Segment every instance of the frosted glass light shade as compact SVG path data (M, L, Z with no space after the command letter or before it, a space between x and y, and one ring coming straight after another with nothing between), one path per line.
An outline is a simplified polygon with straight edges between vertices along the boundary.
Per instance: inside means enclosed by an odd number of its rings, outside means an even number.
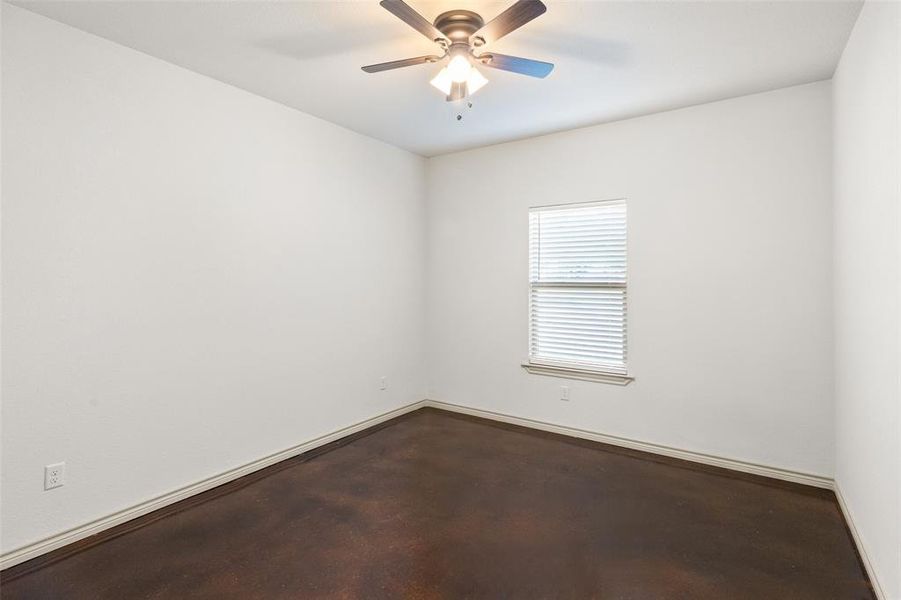
M472 68L472 66L467 57L461 54L458 54L452 58L447 67L448 73L453 82L460 83L466 82L470 75Z
M452 87L455 82L450 73L448 67L444 67L430 82L431 85L442 92L446 96L451 95ZM465 80L467 88L467 95L471 95L483 87L489 81L475 68L471 66L467 79Z
M488 83L488 79L483 76L474 66L470 71L467 81L467 86L468 94L471 95L475 93L485 85Z
M430 84L442 92L446 95L450 95L453 82L453 80L450 75L446 66L430 81Z

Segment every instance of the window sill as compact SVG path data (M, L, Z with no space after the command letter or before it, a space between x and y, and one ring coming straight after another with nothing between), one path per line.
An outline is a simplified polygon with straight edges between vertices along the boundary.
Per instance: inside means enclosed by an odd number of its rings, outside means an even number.
M538 364L534 363L525 362L521 365L528 373L539 375L604 383L623 386L627 385L634 380L634 377L613 373L568 367Z

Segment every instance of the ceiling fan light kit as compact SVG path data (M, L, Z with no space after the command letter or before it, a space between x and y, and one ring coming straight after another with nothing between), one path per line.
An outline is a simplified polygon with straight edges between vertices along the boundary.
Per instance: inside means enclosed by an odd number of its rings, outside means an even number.
M432 24L402 0L381 0L380 5L437 44L442 51L441 55L430 55L365 66L361 69L369 74L409 66L442 62L446 60L447 64L430 80L431 85L441 91L449 102L467 99L488 83L488 79L475 67L474 63L487 67L544 79L553 70L554 64L490 52L476 53L476 49L492 43L544 13L547 9L541 0L519 0L487 24L478 13L466 10L454 10L441 13Z

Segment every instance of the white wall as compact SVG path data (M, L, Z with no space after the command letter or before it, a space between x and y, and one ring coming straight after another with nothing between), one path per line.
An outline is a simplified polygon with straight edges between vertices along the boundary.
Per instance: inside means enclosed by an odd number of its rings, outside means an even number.
M424 159L9 5L3 5L2 272L3 276L2 549L6 551L424 397L423 349ZM67 485L47 493L42 490L44 464L67 461ZM390 377L389 391L379 392L381 375Z
M872 115L867 102L888 92L885 24L868 4L840 70L836 87L837 242L837 323L842 356L837 357L839 407L833 407L831 83L818 83L431 159L424 159L5 4L2 28L2 304L2 552L7 551L425 396L449 402L829 477L833 472L833 434L839 433L838 475L871 551L891 574L898 528L883 527L898 479L870 480L862 463L890 470L891 426L897 443L898 413L884 410L898 376L898 277L892 294L884 269L900 273L897 203L890 207L885 104ZM527 210L532 205L628 197L630 220L630 368L637 381L624 388L526 374ZM50 492L42 491L42 465L66 460L68 484ZM561 383L572 387L571 402L557 400ZM390 390L377 390L381 375L390 376ZM873 211L848 210L866 201ZM861 284L879 292L860 296Z
M429 164L428 334L430 398L690 450L826 476L832 475L833 406L832 402L831 159L830 82L823 82L435 158ZM629 367L636 380L626 388L526 374L519 365L527 355L527 211L530 206L625 197L629 204ZM571 386L571 402L559 401L559 385Z
M901 599L901 418L901 355L899 351L901 251L899 228L901 198L899 104L900 12L898 3L868 2L863 8L834 77L835 199L835 258L836 481L855 524L863 546L887 599Z

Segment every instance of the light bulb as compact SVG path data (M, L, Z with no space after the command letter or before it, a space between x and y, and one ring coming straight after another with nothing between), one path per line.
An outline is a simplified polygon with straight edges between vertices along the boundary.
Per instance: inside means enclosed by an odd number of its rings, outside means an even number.
M466 56L462 54L457 54L449 63L447 67L448 72L452 81L459 83L466 82L472 69L472 66Z
M431 85L443 92L447 97L451 92L453 81L448 71L448 68L445 67L430 81Z
M488 83L488 79L483 76L476 68L472 67L467 80L467 86L468 94L471 95L475 93L485 85Z

